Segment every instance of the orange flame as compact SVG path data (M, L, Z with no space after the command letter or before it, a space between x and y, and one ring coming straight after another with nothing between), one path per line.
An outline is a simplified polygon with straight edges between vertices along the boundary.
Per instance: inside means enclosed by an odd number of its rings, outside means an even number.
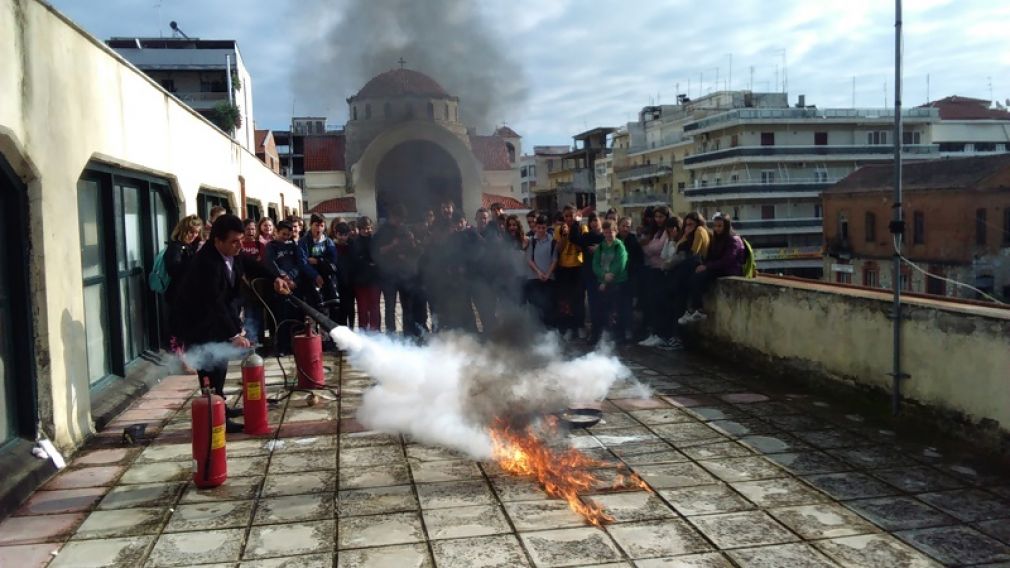
M506 473L535 480L541 485L549 496L564 499L572 510L584 517L591 524L597 526L615 521L613 517L596 504L583 502L578 495L592 489L600 483L600 479L593 473L593 469L602 468L627 469L613 463L593 459L573 448L555 449L548 446L532 427L527 426L522 432L517 432L507 426L503 420L498 419L490 430L495 460ZM610 490L634 487L653 492L636 473L628 471L619 471ZM557 422L548 422L552 429Z

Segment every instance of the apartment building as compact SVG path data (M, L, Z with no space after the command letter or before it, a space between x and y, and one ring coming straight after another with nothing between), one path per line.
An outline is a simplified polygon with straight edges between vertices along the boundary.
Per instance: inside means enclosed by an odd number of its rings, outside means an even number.
M562 156L561 167L548 173L550 187L554 194L556 206L562 207L572 203L579 209L595 209L597 205L597 185L595 175L595 164L597 160L604 157L612 151L610 137L617 129L610 127L597 127L573 136L573 147Z
M893 109L820 109L806 105L802 94L796 107L738 108L689 123L684 128L693 140L693 153L683 161L690 178L686 195L694 207L709 215L720 212L733 216L736 228L752 243L760 270L816 278L822 277L822 217L821 192L860 167L893 160ZM949 96L929 104L903 111L903 157L909 162L955 156L998 154L1010 150L1010 112L989 108L988 101Z
M816 278L821 276L822 217L821 192L862 165L890 160L893 153L892 137L893 109L820 109L805 106L802 95L796 108L738 108L686 124L684 129L693 139L693 153L683 161L689 177L686 195L693 207L710 216L720 212L732 216L737 229L754 246L759 270ZM904 111L904 156L911 161L939 157L938 148L929 141L929 125L938 119L937 109L919 108Z
M252 81L235 40L208 40L184 37L157 38L115 37L108 40L106 44L188 106L226 131L225 125L232 124L233 128L229 133L246 149L252 150L254 146L254 131ZM224 125L219 118L220 114L228 115Z
M569 152L570 147L566 145L546 145L533 147L534 152L532 156L532 170L527 170L527 180L529 184L531 205L541 212L553 212L557 210L559 205L556 191L551 185L550 175L556 171L561 170L564 156Z

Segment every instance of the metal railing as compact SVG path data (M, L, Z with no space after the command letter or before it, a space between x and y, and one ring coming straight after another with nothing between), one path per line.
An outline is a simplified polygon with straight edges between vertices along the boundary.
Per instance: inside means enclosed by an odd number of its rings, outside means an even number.
M641 193L632 193L621 197L620 203L624 205L650 205L669 204L671 200L669 194Z
M641 179L651 177L657 177L672 174L672 169L669 165L655 164L646 164L615 170L615 172L620 181L628 181L636 179Z
M823 223L823 218L781 218L778 219L733 220L733 228L742 231L754 229L803 228L821 228Z
M741 157L793 156L802 156L863 155L887 157L894 153L894 146L890 144L872 145L863 144L861 145L822 145L742 146L712 151L685 157L684 162L686 166L722 159ZM940 152L937 144L921 144L919 145L905 145L902 149L904 154L913 155L936 155Z
M849 109L784 108L749 108L747 109L737 109L689 123L684 126L685 132L703 129L719 124L732 121L821 119L845 121L875 119L892 121L894 117L894 110L877 108ZM939 118L939 111L934 108L913 108L902 111L902 117L910 119L930 119Z

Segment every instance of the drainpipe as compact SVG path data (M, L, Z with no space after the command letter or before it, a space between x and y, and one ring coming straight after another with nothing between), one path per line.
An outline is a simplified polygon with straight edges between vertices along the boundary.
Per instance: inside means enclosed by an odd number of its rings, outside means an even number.
M901 254L904 223L902 205L902 118L901 114L902 74L901 70L902 60L902 0L895 0L895 40L894 155L894 189L890 230L892 234L894 247L893 264L893 305L891 314L893 330L893 367L891 375L892 379L892 414L896 416L900 413L901 401L901 381L908 376L902 371L901 344L902 319L901 298Z
M230 54L226 54L226 78L228 99L230 104L234 105L234 101L232 79L232 71L231 58Z

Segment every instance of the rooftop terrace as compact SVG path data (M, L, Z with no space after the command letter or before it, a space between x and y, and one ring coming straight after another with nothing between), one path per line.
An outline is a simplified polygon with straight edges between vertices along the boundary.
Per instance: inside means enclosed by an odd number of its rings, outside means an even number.
M652 491L612 491L605 482L582 496L603 506L617 521L596 529L529 481L504 476L495 464L474 462L447 450L416 444L402 437L364 431L353 415L371 379L349 368L337 378L335 359L327 363L342 386L342 398L309 406L298 393L270 414L277 431L267 439L228 435L229 481L215 490L198 490L190 484L189 405L194 393L192 376L168 377L126 411L13 516L0 523L0 566L193 566L373 566L906 566L973 565L1010 561L1010 479L960 443L910 436L892 423L874 421L872 413L795 385L765 380L744 364L697 355L648 352L633 347L621 355L637 378L653 386L654 396L640 400L628 388L616 388L603 404L604 421L589 430L571 432L571 443L596 458L625 464L643 478ZM117 444L122 426L137 421L151 422L155 436L148 446L124 448ZM280 370L272 360L266 369L271 391L281 390ZM237 393L239 370L231 368L229 391Z

